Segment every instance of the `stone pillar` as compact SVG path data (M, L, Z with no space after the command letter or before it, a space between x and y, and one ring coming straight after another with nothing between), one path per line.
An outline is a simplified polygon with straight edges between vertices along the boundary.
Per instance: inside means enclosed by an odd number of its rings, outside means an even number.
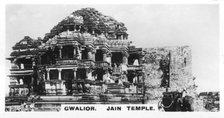
M92 58L92 52L90 50L88 53L88 59L91 60Z
M127 66L128 62L128 53L126 52L121 53L123 54L123 64L126 64Z
M137 77L137 83L140 83L139 76L138 74Z
M123 64L127 64L127 57L125 55L123 58Z
M91 69L87 69L87 78L88 80L92 80L92 70Z
M88 55L87 59L90 60L92 59L92 52L91 48L89 48L87 49L88 53L87 51Z
M139 93L138 90L139 92L139 87L137 85L136 87L136 91L137 95ZM137 83L139 83L139 79L138 75L136 75L137 79Z
M77 47L75 46L77 45L73 46L74 47L73 54L73 58L76 58L77 56L76 57L77 53L76 55L77 48L76 50Z
M95 33L95 30L93 28L92 30L92 35L96 34Z
M109 62L111 66L112 61L111 63L112 53L110 52L108 56L109 60L108 58L108 64Z
M77 30L76 29L76 25L74 25L74 29L75 33Z
M77 45L77 50L78 54L77 52L77 58L80 59L82 58L81 50Z
M95 57L96 51L97 50L93 49L92 54L92 60L96 61L95 60Z
M87 71L91 71L87 68L86 69L86 78L85 79L89 78L88 77L88 73L90 72Z
M105 50L103 50L103 61L107 61L107 51Z
M50 80L50 69L46 69L47 73L47 79L45 80Z
M107 61L107 60L106 57L107 59L107 54L104 53L103 56L103 61Z
M61 73L62 69L57 69L59 73L58 76L58 80L62 80L61 75Z
M77 68L75 68L73 69L74 75L74 81L76 78L77 80L76 75Z
M59 49L59 57L61 60L62 56L62 46L60 46Z
M34 85L34 77L31 77L31 84L33 85L30 87L30 93L33 94L34 91L34 88L36 88L35 86L37 85ZM20 84L22 83L23 84L23 79L22 79L22 82ZM21 92L21 91L20 92ZM21 94L21 93L20 94Z
M36 66L35 60L36 59L32 58L32 68L34 68L35 64Z
M20 65L21 69L24 69L24 64L22 62Z

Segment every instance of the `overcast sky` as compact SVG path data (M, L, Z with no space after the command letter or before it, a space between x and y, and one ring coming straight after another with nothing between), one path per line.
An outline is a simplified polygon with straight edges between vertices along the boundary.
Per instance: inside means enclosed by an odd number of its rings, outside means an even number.
M64 18L74 11L78 10L85 7L93 7L105 15L111 16L121 22L125 23L129 34L129 40L133 41L133 44L139 47L146 48L168 46L178 46L187 45L192 46L193 70L193 74L196 78L196 82L199 86L198 91L210 91L219 90L219 75L218 77L219 71L219 5L169 5L159 4L157 5L7 5L6 10L6 55L8 58L11 51L11 47L25 36L29 36L33 38L41 37L43 38L45 33L49 32L51 28ZM6 69L9 69L10 62L6 61Z

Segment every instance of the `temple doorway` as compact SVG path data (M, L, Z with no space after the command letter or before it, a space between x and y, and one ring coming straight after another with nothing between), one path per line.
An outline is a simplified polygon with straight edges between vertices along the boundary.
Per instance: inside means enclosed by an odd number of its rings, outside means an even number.
M58 70L50 70L50 80L58 80Z
M62 80L65 80L65 84L66 90L67 95L72 95L72 86L74 75L74 73L72 69L64 69L66 70L62 70Z
M128 71L127 78L128 76L128 81L131 83L135 82L134 81L135 76L136 78L136 73L133 71Z
M101 50L96 50L95 61L103 61L103 51Z
M64 59L69 58L73 58L74 56L74 47L71 45L65 45L67 46L63 46L62 51L62 58L66 58Z
M86 69L84 68L80 68L78 69L77 70L77 77L78 79L85 80L87 77L86 73Z
M139 57L140 58L138 54L130 54L128 58L128 65L133 65L136 59L137 60L139 61Z
M83 51L82 49L82 56L81 56L83 60L89 59L88 58L88 52L86 48L85 47Z
M112 60L112 64L113 68L115 66L118 67L121 63L122 65L123 59L123 57L122 52L112 52L112 57L111 62Z

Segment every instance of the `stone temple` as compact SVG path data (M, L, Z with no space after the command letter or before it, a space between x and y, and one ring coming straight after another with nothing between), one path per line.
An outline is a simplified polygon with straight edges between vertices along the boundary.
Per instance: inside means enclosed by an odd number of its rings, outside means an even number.
M27 35L25 37L13 46L13 51L7 59L11 61L12 65L10 71L10 90L9 97L6 98L6 105L20 104L29 100L31 96L35 96L35 105L45 105L49 102L66 103L66 102L75 103L140 103L142 102L144 90L143 89L144 80L142 71L143 71L142 61L144 54L141 48L137 48L131 45L131 41L128 40L128 33L124 23L116 21L114 18L104 15L92 8L84 8L74 12L64 19L51 29L50 33L46 33L44 38L33 39Z
M191 51L189 46L162 48L151 48L143 49L134 47L128 39L127 29L124 23L120 22L109 16L104 15L98 11L92 8L83 8L72 13L61 21L50 30L50 33L46 33L44 38L40 38L34 39L28 36L26 36L12 47L13 51L7 59L11 61L10 75L9 96L7 96L5 101L6 111L21 111L21 109L39 111L59 111L62 104L144 104L149 100L157 100L162 97L162 93L169 89L173 91L184 88L194 92L196 87L193 81L194 79L191 73Z

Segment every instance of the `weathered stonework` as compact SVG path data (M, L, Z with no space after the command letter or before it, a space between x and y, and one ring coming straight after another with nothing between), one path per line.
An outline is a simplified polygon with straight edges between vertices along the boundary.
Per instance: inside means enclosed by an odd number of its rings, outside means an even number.
M161 82L163 78L163 72L161 71L160 62L163 59L167 57L171 57L166 59L171 62L170 63L170 68L169 66L170 72L170 80L169 84L168 91L181 91L184 89L188 90L189 94L195 96L195 91L197 86L195 85L194 78L191 71L192 65L191 48L188 46L181 46L179 47L168 47L154 48L150 48L144 49L145 54L144 61L145 70L146 78L146 84L148 88L147 92L149 97L149 98L154 99L161 98L162 96L162 92L165 92L166 90L163 86L161 89Z
M115 103L137 104L141 103L145 104L145 100L157 100L162 97L162 93L168 88L169 91L179 91L182 89L186 89L193 94L196 87L194 83L191 71L191 52L190 47L186 46L178 47L152 48L145 49L133 47L128 39L127 29L123 23L117 21L111 17L106 16L94 9L90 8L85 8L80 10L75 11L52 28L50 32L46 34L44 38L36 40L26 36L13 47L13 51L8 59L12 64L11 74L9 76L12 82L9 86L10 90L10 95L6 100L6 105L19 104L30 102L39 105L41 109L45 106L50 105L54 109L59 107L52 106L50 102L54 101L60 104L68 102L73 104L100 103L106 104Z

